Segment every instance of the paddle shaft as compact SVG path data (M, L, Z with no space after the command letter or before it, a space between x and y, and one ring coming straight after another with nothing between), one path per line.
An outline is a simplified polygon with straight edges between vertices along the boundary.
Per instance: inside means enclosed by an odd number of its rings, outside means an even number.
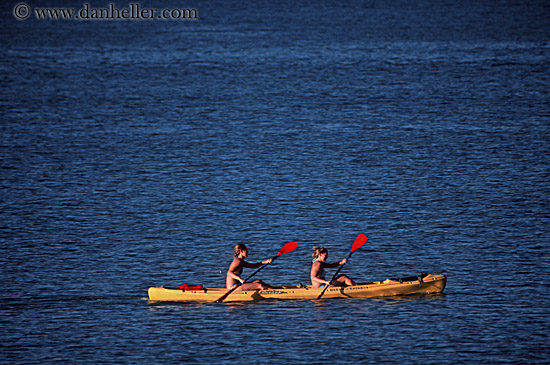
M254 272L245 279L244 282L238 284L237 287L245 283L261 270L266 266L270 264L268 263L264 263L266 264L263 264ZM271 262L272 262L280 255L277 255L273 257Z
M216 302L221 302L224 300L233 292L239 287L245 283L261 270L270 263L266 263L261 266L244 280L242 283L240 282L232 287L229 291L224 294L223 296L216 300ZM272 263L277 257L281 256L278 254L272 258Z
M336 277L346 263L351 257L351 256L356 250L360 248L365 244L367 240L367 236L363 233L360 233L355 240L350 251L350 253L346 259L346 260L347 261L340 265L340 266L329 283L329 284L325 286L323 290L320 294L316 299L319 300L330 285L332 281L336 279Z
M329 284L324 287L323 290L320 294L316 299L317 300L318 300L322 297L324 293L330 285L331 284L333 280L335 280L338 274L346 263L345 261L344 263L340 265L338 269L331 279ZM353 252L352 250L346 259L346 261L350 259Z

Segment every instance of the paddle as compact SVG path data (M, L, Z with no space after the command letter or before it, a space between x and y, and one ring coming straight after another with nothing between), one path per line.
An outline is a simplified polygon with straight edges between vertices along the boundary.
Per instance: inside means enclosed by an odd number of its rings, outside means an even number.
M347 260L349 260L354 251L358 249L363 246L366 242L368 237L364 234L362 233L357 236L357 237L354 242L350 251L350 253L347 258ZM344 263L340 265L340 266L330 281L331 284L333 280L334 280L340 271L346 263L344 261ZM323 295L326 290L330 284L325 286L323 290L315 300L319 300Z
M270 263L264 264L244 280L244 282L236 284L230 289L226 293L216 300L216 302L221 302L226 299L229 295L239 287L245 283L262 269ZM298 246L298 242L291 241L286 243L272 259L272 262L278 257L284 254L294 251Z

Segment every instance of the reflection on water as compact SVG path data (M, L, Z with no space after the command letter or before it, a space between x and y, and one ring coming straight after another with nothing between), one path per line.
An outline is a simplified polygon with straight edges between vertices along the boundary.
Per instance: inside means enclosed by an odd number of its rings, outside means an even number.
M208 304L200 302L167 302L149 301L148 299L148 308L152 311L176 310L183 310L195 308L202 308Z
M443 293L418 294L415 294L400 296L383 297L369 298L372 300L379 301L391 304L394 301L396 305L400 302L405 302L419 300L445 299L446 295L443 291Z

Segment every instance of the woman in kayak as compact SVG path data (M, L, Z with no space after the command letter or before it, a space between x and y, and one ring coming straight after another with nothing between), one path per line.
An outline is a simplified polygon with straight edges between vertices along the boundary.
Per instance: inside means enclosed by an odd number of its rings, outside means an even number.
M344 259L340 262L328 263L326 261L328 257L328 252L326 248L322 247L313 247L314 251L312 255L313 259L313 262L310 273L312 285L315 288L320 288L326 285L335 286L348 286L357 285L354 281L344 274L338 275L332 282L325 279L323 272L325 268L335 268L347 262L347 259Z
M260 280L254 280L254 281L245 283L243 278L241 276L244 268L258 268L264 264L271 263L273 259L268 259L254 264L246 262L245 260L248 256L248 250L245 244L237 244L234 249L234 259L229 268L226 279L226 286L228 290L239 283L243 283L237 290L255 290L259 289L261 290L272 289L272 287Z

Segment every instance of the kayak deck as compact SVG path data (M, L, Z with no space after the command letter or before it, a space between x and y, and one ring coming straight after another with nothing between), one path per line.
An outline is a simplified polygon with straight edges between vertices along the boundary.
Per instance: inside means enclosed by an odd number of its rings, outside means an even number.
M446 275L427 274L401 279L389 279L367 283L362 283L355 286L341 287L329 287L323 295L322 299L337 298L361 298L438 293L444 290L446 283ZM253 290L243 291L237 290L231 293L224 301L254 301L268 299L291 299L312 300L316 299L323 289L319 288L314 288L310 285L299 285L297 286L282 286L267 290ZM150 301L190 301L213 302L226 293L227 288L206 288L198 290L184 290L161 287L150 287L148 291Z

